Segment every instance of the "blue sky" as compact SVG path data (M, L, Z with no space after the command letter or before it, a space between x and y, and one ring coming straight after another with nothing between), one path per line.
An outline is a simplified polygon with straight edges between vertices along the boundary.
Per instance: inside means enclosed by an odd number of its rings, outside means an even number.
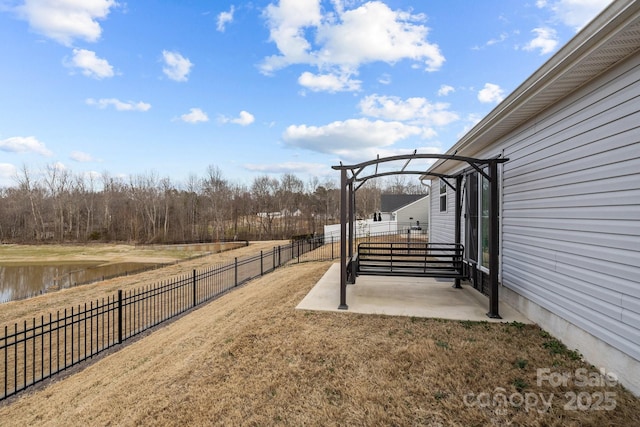
M203 177L209 165L217 166L228 180L250 184L255 176L293 173L301 178L338 179L331 166L341 162L349 164L394 154L444 152L608 5L609 0L458 0L434 1L283 0L240 2L180 0L148 0L132 2L109 0L0 0L0 186L14 186L13 176L25 167L34 173L49 167L64 168L76 175L94 174L126 177L153 173L179 184L192 175Z

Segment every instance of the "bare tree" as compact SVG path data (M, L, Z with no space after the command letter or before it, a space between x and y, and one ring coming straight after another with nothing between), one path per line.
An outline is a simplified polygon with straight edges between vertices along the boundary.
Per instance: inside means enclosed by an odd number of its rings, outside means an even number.
M252 221L248 220L252 215L252 201L251 194L245 185L235 184L231 187L232 199L232 210L233 236L234 240L239 239L249 239L253 231Z
M224 231L225 220L231 217L231 193L228 182L223 176L222 172L219 167L210 164L207 169L207 174L202 183L203 192L206 198L207 206L208 218L213 228L212 234L217 241L225 237L225 229Z
M37 175L25 167L16 175L16 188L3 189L0 193L0 239L39 241L46 239L83 241L94 240L153 242L193 241L209 238L285 238L298 234L316 232L339 216L339 192L334 181L328 180L322 183L315 177L306 184L293 174L283 174L278 178L263 176L255 178L250 186L229 183L216 165L208 166L204 179L192 174L181 187L176 187L168 177L160 178L154 171L125 178L115 177L104 171L98 180L94 175L74 175L68 170L55 165L49 165ZM379 187L361 189L359 204L362 209L369 210L379 202L376 193Z
M44 192L41 186L32 179L31 172L24 164L22 168L18 173L16 179L19 190L19 195L28 201L32 220L31 224L25 222L25 229L26 233L22 233L24 238L34 237L38 241L43 239L45 235L45 227L42 212L42 207L44 196Z
M254 206L254 213L257 217L260 226L259 231L259 238L262 239L264 232L268 238L274 237L274 222L276 217L280 216L278 203L276 197L279 185L278 180L269 177L266 175L254 178L251 188L251 192L255 201Z
M202 180L194 174L190 174L186 182L185 189L182 195L180 204L183 208L184 213L181 217L180 223L182 224L182 240L194 241L203 239L205 236L201 234L202 230L200 226L200 195L202 191ZM203 231L206 233L206 229Z
M373 179L366 182L356 193L356 216L359 218L370 218L374 213L379 212L380 208L382 190L381 190L376 179Z
M280 180L280 184L277 190L276 196L278 200L279 210L281 215L282 231L286 235L298 234L298 223L302 213L300 209L304 192L304 183L299 178L292 174L284 174Z

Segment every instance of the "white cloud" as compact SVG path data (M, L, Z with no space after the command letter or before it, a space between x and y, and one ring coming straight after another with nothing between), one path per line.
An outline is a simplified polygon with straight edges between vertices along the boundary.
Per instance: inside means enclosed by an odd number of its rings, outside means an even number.
M429 126L433 125L438 126L444 126L458 120L459 116L454 112L448 110L450 104L444 103L430 103L426 98L414 97L403 100L398 97L373 94L362 99L359 104L362 114L372 117L388 120L405 121L412 125ZM435 131L429 131L430 134L435 134Z
M180 53L163 50L163 58L165 65L163 69L164 74L171 79L180 82L188 80L188 75L190 72L193 65L189 59L182 56Z
M33 30L67 46L71 45L74 39L78 38L90 42L95 42L100 38L102 29L98 21L105 19L112 9L118 5L115 0L24 0L23 4L14 8L21 18L27 21Z
M4 181L8 181L10 178L14 178L17 174L17 169L13 164L5 163L0 163L0 182Z
M50 150L46 148L45 144L39 141L33 136L27 137L11 137L0 141L0 151L19 153L27 153L32 152L47 157L54 155Z
M303 64L316 67L325 75L341 75L356 74L359 67L363 64L380 61L392 64L405 59L421 63L427 71L439 70L445 60L437 45L427 41L428 28L422 24L427 20L424 15L392 10L385 4L379 1L368 1L356 9L344 10L345 2L334 1L335 12L322 14L319 0L281 0L277 5L271 4L265 9L265 15L270 31L270 40L276 44L279 54L265 58L261 66L261 71L267 75L293 64ZM335 86L327 85L331 90Z
M393 11L384 3L374 1L366 3L357 9L344 12L341 16L341 23L334 25L326 25L319 28L318 38L323 43L323 49L320 54L322 61L336 64L356 67L363 63L378 61L393 63L403 59L410 59L423 62L425 67L429 71L434 71L440 68L444 62L444 58L440 52L438 46L427 42L426 37L428 33L427 27L412 23L426 20L424 16L411 14L407 12Z
M515 30L510 34L507 32L501 32L498 36L488 40L482 45L475 45L470 49L477 51L482 50L488 47L501 44L508 40L512 35L520 35L520 30ZM505 20L502 16L498 19L505 21Z
M378 150L384 147L388 147L401 140L423 134L423 129L417 126L411 126L396 121L390 122L379 120L373 121L364 119L351 119L344 121L336 121L324 126L291 125L285 131L282 137L285 144L292 147L301 148L316 152L339 155L346 157L363 150Z
M352 80L348 74L337 75L333 74L319 74L317 75L307 71L302 73L298 79L298 83L302 86L307 88L315 92L324 91L332 93L343 91L355 91L360 89L361 81L357 80Z
M462 130L455 136L459 139L460 139L478 123L481 121L482 117L481 115L473 113L470 113L465 120L466 123Z
M226 24L229 23L233 22L234 7L233 4L228 12L222 12L218 15L217 22L217 31L222 32L224 32L226 28Z
M391 75L385 73L378 78L378 82L381 84L386 85L390 84L392 81Z
M179 119L187 123L195 124L202 122L208 122L209 120L208 115L204 111L199 108L191 108L189 113L181 115Z
M87 105L95 106L99 108L104 109L109 106L113 106L117 111L148 111L151 107L149 103L129 101L124 102L114 98L105 98L97 100L89 98L85 101Z
M558 44L558 39L556 31L551 28L546 27L542 28L536 28L531 31L536 34L536 37L524 46L523 49L528 51L532 51L538 49L540 50L540 54L543 55L551 52L555 49Z
M501 33L499 37L497 38L491 39L486 42L487 47L488 46L491 46L495 44L498 44L503 42L508 39L508 34L506 33Z
M455 88L449 85L442 84L444 85L441 85L437 93L438 96L446 96L450 94L451 93L455 92Z
M483 89L480 90L478 94L478 100L483 103L497 103L501 102L504 98L504 91L497 85L490 83L486 83Z
M540 8L547 8L553 13L554 17L565 25L571 27L577 32L609 5L613 0L558 0L554 1L537 1L536 6Z
M46 167L59 171L63 171L67 170L67 169L66 165L61 162L58 161Z
M74 151L70 154L70 158L75 161L83 163L96 161L95 160L90 154L84 152L78 151Z
M65 64L69 67L81 68L83 75L97 79L109 78L114 76L113 67L109 64L107 60L97 57L95 52L83 49L73 49L73 58Z
M224 116L220 116L219 121L222 123L232 123L237 124L242 126L246 126L251 124L255 121L255 117L249 112L242 110L237 118L229 118Z
M313 62L313 57L309 52L311 45L305 38L305 27L317 27L321 24L320 0L281 0L278 6L272 4L268 5L264 12L270 31L270 40L274 42L282 55L266 58L262 66L262 71L267 74L291 64Z
M248 170L254 172L281 174L289 173L298 174L308 174L314 176L319 176L333 174L333 170L325 164L318 163L296 162L282 162L284 163L270 164L244 164L243 167Z
M253 115L245 111L241 111L239 117L235 119L232 120L232 123L241 124L239 125L245 126L250 124L254 122L255 119Z

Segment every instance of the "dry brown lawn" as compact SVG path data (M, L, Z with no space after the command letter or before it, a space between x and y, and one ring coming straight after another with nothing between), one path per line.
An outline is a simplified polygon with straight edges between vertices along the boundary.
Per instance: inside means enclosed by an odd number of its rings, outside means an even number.
M69 376L0 403L0 424L25 426L150 425L156 426L213 425L388 425L467 426L504 425L548 426L634 426L640 418L640 401L618 385L579 386L573 379L555 388L547 380L537 385L537 368L548 368L552 374L572 373L581 368L590 373L597 372L538 327L520 324L493 324L357 314L346 312L312 312L294 308L329 267L329 262L313 262L284 267L219 298ZM571 393L582 396L580 402L572 404ZM599 396L607 393L607 400L596 404ZM539 395L552 404L545 408Z

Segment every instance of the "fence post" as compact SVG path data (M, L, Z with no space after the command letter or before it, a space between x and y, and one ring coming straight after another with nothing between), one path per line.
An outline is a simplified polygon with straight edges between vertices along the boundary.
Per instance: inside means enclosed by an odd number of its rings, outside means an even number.
M335 236L331 235L331 260L335 259L334 258L334 237Z
M123 327L122 302L122 290L118 290L118 343L122 342L123 331Z
M234 262L234 286L238 286L238 259L239 258L235 257Z
M278 267L282 266L281 265L281 247L279 244L278 249Z
M260 274L261 276L264 275L263 264L263 252L261 249L260 254Z
M192 277L193 295L193 306L194 308L197 304L196 290L197 288L196 284L197 282L196 275L196 271L194 268Z
M298 241L297 247L297 251L298 263L300 262L300 241Z
M8 393L7 391L8 381L8 374L7 376L8 368L8 363L7 350L5 350L4 353L4 393L5 397ZM6 343L8 332L8 325L5 325L4 334L4 339L5 343ZM50 347L50 352L51 350L51 345ZM49 359L51 360L51 356Z

